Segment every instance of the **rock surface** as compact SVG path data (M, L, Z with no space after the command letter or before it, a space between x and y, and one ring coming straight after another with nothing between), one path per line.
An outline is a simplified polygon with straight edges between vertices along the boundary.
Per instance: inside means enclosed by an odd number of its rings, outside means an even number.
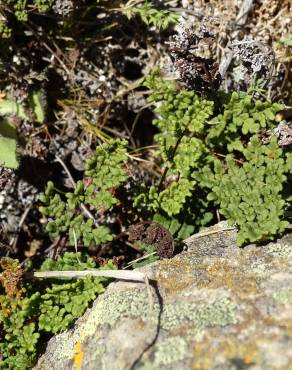
M170 260L162 260L143 269L148 274L157 278L157 285L150 290L155 304L151 305L145 284L119 281L111 284L103 295L99 296L92 307L76 323L73 329L51 338L46 351L34 369L43 370L65 369L108 370L163 370L214 369L218 370L237 369L267 370L274 369L292 369L292 234L288 234L278 241L262 246L251 245L241 249L235 245L236 232L227 228L226 223L221 223L199 235L195 235L186 240L187 250Z

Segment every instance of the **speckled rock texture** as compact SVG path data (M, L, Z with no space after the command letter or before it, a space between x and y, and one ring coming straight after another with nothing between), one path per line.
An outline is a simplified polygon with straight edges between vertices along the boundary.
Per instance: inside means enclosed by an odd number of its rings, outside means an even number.
M105 293L99 297L83 317L79 319L73 329L56 336L49 341L46 352L40 359L35 369L42 370L76 369L95 370L184 370L192 369L241 370L292 369L292 234L287 234L276 242L260 246L250 245L244 248L238 248L235 243L236 234L235 230L226 230L226 223L221 223L199 235L195 235L184 241L188 249L172 259L160 261L143 269L146 274L157 279L157 284L150 289L154 302L152 306L145 284L119 281L111 284Z

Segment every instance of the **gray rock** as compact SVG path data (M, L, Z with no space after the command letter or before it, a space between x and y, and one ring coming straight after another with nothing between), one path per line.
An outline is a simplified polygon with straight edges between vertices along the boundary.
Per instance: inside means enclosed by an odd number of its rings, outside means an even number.
M187 251L169 260L162 260L144 268L144 272L157 279L157 285L151 287L151 292L154 302L152 306L145 284L119 281L111 284L105 293L97 298L92 308L87 310L86 314L76 322L74 328L54 337L49 341L46 352L40 359L35 369L40 370L68 369L105 370L167 370L208 369L225 370L249 369L253 370L292 369L292 235L288 234L278 241L262 246L250 245L244 248L238 248L235 243L236 230L226 230L226 223L221 223L199 235L195 235L186 240Z

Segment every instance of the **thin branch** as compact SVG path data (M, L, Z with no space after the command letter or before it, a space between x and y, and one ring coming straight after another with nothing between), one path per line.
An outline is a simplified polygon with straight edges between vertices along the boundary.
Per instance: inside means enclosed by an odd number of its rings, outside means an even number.
M41 278L85 278L89 276L94 277L102 277L115 278L121 280L140 282L145 283L147 291L149 307L151 311L154 304L153 298L150 287L150 281L155 281L156 279L154 277L139 271L115 270L87 270L85 271L48 271L40 272L42 271L34 272L30 272L26 273L26 277Z
M152 273L150 277L148 272L146 276L146 274L142 272L137 271L117 270L86 270L84 271L48 271L26 272L25 275L26 278L85 278L89 276L94 277L103 277L112 278L129 281L140 282L145 283L147 291L149 307L151 311L153 307L153 298L150 287L150 281L156 281L156 279ZM2 274L0 274L1 279Z
M158 188L158 193L160 193L162 189L163 183L165 179L169 169L168 165L167 167L165 167L159 183ZM174 160L175 155L179 145L182 139L185 134L185 131L178 139L173 150L172 156L172 160Z
M23 225L28 214L32 208L33 202L29 204L29 205L25 210L22 215L18 224L17 231L18 231L17 235L13 237L10 241L10 244L9 244L13 251L15 251L16 245L19 237L19 233Z
M186 244L194 239L196 239L207 236L214 234L215 234L228 231L237 230L237 227L231 227L227 228L215 230L212 230L195 234L191 236L184 241Z
M68 168L62 159L57 155L56 156L56 162L59 162L62 166L66 173L74 188L76 188L76 183L71 174Z
M76 183L71 174L68 168L62 159L57 155L56 156L56 162L59 162L65 171L74 188L75 190L76 188ZM86 217L93 220L96 227L98 227L99 226L95 220L95 218L93 215L84 204L85 203L81 203L80 205L83 212Z
M89 276L94 277L105 277L114 278L122 280L128 280L140 282L145 282L145 274L139 271L117 270L97 270L91 269L93 270L75 271L39 271L30 273L26 273L28 277L39 278L85 278Z

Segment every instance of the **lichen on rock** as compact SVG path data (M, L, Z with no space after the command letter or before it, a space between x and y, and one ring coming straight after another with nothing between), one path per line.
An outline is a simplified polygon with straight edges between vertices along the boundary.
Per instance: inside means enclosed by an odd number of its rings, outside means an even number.
M292 358L292 240L289 234L274 243L259 247L252 245L240 249L235 246L235 230L224 231L224 224L206 230L205 236L194 236L185 241L189 249L169 260L162 260L143 268L144 272L156 277L158 283L150 288L154 302L153 308L149 303L149 298L144 284L131 282L113 282L104 294L98 297L95 303L71 330L60 334L51 339L46 352L39 361L35 369L76 369L75 362L82 360L81 369L91 370L106 370L110 367L116 370L136 369L143 370L228 369L289 369ZM83 352L76 355L76 348Z

